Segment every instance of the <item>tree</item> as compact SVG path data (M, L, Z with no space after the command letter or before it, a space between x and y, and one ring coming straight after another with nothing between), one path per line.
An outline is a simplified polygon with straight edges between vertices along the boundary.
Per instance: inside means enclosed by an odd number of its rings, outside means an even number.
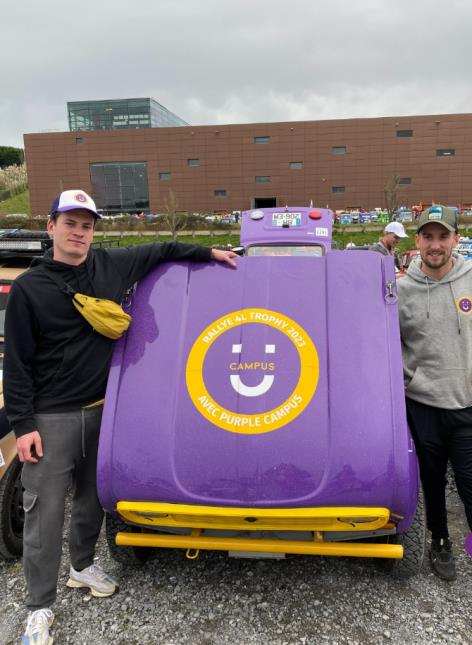
M386 184L384 188L385 204L388 212L390 217L398 206L399 196L400 177L395 174L388 179Z
M178 212L178 200L173 190L169 189L168 193L163 202L164 212L162 216L166 226L170 231L173 239L177 239L177 232L184 229L187 224L187 215L182 212Z
M21 165L24 160L24 153L22 149L6 146L0 146L0 168L4 168L10 166L17 165Z

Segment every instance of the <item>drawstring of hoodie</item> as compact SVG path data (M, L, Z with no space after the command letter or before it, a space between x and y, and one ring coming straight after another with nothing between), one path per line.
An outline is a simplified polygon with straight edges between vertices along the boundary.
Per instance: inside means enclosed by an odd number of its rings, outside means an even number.
M454 291L453 284L452 282L449 282L453 299L454 307L455 310L458 323L458 333L461 334L461 317L459 313L458 308L456 305L457 297Z
M428 279L428 276L425 276L426 283L427 287L427 310L426 315L429 320L430 314L430 283Z

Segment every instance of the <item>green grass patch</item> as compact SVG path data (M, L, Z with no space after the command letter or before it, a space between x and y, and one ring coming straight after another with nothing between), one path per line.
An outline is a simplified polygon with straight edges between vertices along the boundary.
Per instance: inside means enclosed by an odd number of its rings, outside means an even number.
M191 234L177 237L179 241L189 243L197 243L206 246L213 246L226 247L229 243L233 246L238 246L240 242L239 234L229 232L221 235L192 236ZM346 244L351 241L357 246L369 246L375 243L382 236L382 229L378 231L342 233L334 232L333 240L338 243L338 248L344 249ZM162 242L172 240L171 236L165 236L160 234L157 236L128 236L118 237L120 240L120 246L126 246L138 244L148 243L156 241ZM408 238L404 239L399 246L399 253L415 247L414 233L410 233ZM108 238L105 232L104 239ZM118 239L113 236L110 239ZM102 238L97 236L97 240Z
M229 244L233 246L239 245L240 238L239 233L232 233L228 232L220 235L204 235L192 236L191 234L183 236L178 235L178 241L191 244L198 244L210 247L214 246L225 247ZM103 239L120 239L120 246L126 247L130 245L143 244L155 242L160 242L173 241L170 235L166 236L161 234L154 236L125 236L121 237L115 236L107 237L105 232ZM95 238L98 242L102 238L100 235Z
M0 214L29 214L31 213L29 197L29 191L27 190L6 200L0 201Z

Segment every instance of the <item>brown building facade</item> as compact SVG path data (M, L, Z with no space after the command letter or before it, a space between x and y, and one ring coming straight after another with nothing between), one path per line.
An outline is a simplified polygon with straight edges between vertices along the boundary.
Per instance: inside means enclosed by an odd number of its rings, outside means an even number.
M408 205L419 203L472 204L472 114L443 115L208 126L195 126L56 133L26 134L24 138L32 214L46 214L55 194L61 190L80 187L92 195L100 208L107 212L160 211L171 187L177 199L179 209L192 212L232 211L264 206L313 204L334 209L361 207L368 209L385 206L385 185L396 175L399 179L397 203Z

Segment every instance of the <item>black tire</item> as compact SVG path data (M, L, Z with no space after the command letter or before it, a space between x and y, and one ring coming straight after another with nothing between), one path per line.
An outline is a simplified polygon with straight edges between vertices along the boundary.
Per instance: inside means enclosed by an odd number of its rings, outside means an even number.
M142 532L139 527L130 525L123 522L118 515L106 512L105 515L105 528L106 538L110 554L114 560L125 566L138 566L143 564L153 556L155 552L155 548L127 546L118 546L115 540L118 532Z
M406 532L389 537L388 542L392 544L399 544L403 546L404 552L404 556L402 560L394 559L381 560L382 569L397 579L406 579L418 574L422 567L424 559L426 547L426 527L424 503L422 492L420 490L416 511L412 522L409 528Z
M23 531L24 521L23 498L23 488L21 482L21 475L22 465L17 457L15 457L0 482L0 555L5 559L9 560L17 558L21 556L23 551Z

